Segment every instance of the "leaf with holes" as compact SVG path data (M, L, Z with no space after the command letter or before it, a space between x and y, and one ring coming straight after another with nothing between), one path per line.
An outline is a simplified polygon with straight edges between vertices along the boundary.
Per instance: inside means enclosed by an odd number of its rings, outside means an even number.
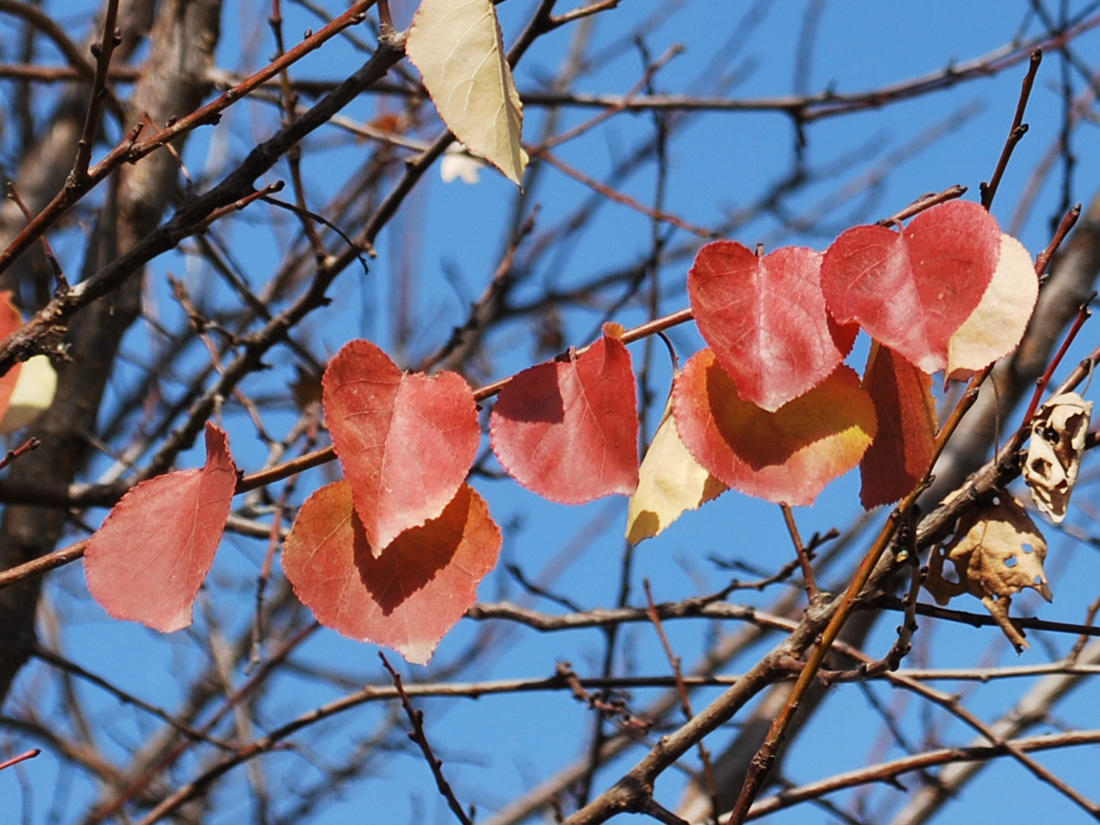
M1043 567L1048 549L1044 538L1021 505L1011 496L1001 490L992 502L968 508L959 519L951 538L945 545L934 548L929 559L929 573L925 586L940 604L945 604L954 596L965 592L980 598L1007 637L1019 651L1028 647L1022 632L1011 623L1008 613L1012 596L1026 588L1034 589L1049 602L1052 598ZM957 580L952 582L943 576L944 561L952 562Z
M348 637L391 647L411 663L426 664L440 641L475 601L477 585L496 564L502 537L482 498L465 484L438 517L402 533L379 558L373 554L365 532L353 506L350 485L344 480L322 487L307 499L286 539L282 559L284 570L299 598L311 609L320 622Z
M636 410L636 385L630 357L615 325L607 324L604 336L578 356L571 352L564 357L517 373L502 389L492 413L490 427L492 447L502 467L521 484L544 498L560 503L578 504L611 494L631 494L638 485L638 422Z
M688 289L694 318L703 336L745 400L771 412L821 383L833 372L850 350L858 328L854 325L839 328L828 316L820 284L821 254L805 247L785 247L762 256L733 241L714 241L701 248L688 275Z
M857 226L842 233L824 254L821 285L830 314L840 323L858 322L873 338L898 353L929 375L947 367L950 339L978 305L993 276L1000 252L1001 234L997 223L979 204L952 200L924 211L898 232L878 225Z
M463 484L475 457L480 435L476 405L470 387L461 376L447 371L433 375L403 373L381 349L366 340L354 340L345 345L329 364L323 378L323 404L334 447L353 492L355 505L374 554L379 555L400 533L438 516Z
M228 450L227 435L208 421L205 432L207 457L204 468L173 472L141 482L122 497L89 541L84 560L89 590L100 605L113 617L140 622L164 633L190 626L194 599L211 566L229 514L238 474Z
M816 388L772 413L741 399L731 378L727 375L710 350L703 350L692 357L675 383L673 401L677 429L686 446L703 467L730 487L765 500L793 505L809 505L829 482L855 467L875 436L876 422L873 405L853 370L843 365Z
M487 160L518 185L529 160L521 145L523 110L504 49L494 5L491 0L421 0L405 44L407 56L420 72L431 99L446 125L471 152Z
M1023 467L1023 477L1029 488L1036 506L1057 524L1064 520L1071 494L1076 483L1089 429L1093 404L1074 392L1059 394L1047 400L1033 418L1027 454Z
M931 394L931 377L885 347L875 345L862 384L870 395L875 407L878 429L875 439L861 460L861 502L866 509L896 501L909 493L921 482L928 471L933 457L937 423L935 402Z

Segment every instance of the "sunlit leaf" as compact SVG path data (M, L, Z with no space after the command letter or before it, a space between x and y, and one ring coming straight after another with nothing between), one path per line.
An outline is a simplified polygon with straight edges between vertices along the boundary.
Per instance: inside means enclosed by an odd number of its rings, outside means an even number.
M923 211L899 232L877 225L858 226L843 232L824 254L821 284L830 313L841 323L856 321L877 341L897 352L929 375L947 367L949 340L976 308L991 279L999 256L1001 234L995 220L979 204L954 200Z
M431 375L403 373L381 349L366 340L352 340L331 361L323 377L323 404L335 450L352 488L355 504L374 553L381 553L400 532L438 516L462 486L476 453L480 435L476 406L471 389L462 377L449 371Z
M374 555L352 504L351 488L345 480L321 488L306 500L283 546L282 565L297 594L323 624L351 638L394 648L410 663L427 664L438 643L476 599L476 589L482 578L495 566L501 543L501 534L481 497L465 484L438 517L401 534L379 558Z
M503 47L501 32L492 0L421 0L407 37L406 54L421 73L425 85L442 119L459 140L474 154L488 160L518 186L529 158L521 145L523 113L522 106Z
M636 386L629 353L619 338L607 334L578 356L574 354L521 371L502 388L491 416L492 448L502 466L519 483L543 497L559 503L578 504L611 494L631 495L638 483L638 430Z
M638 486L629 501L626 538L632 545L660 534L685 511L695 509L718 496L728 488L699 464L684 445L677 432L670 398L660 423L641 463Z
M733 379L742 398L772 412L820 383L835 370L852 346L857 328L840 328L830 323L820 285L821 253L802 247L784 247L762 257L737 242L717 240L701 248L688 275L688 289L696 324L725 370Z
M1038 280L1030 254L1016 238L1002 233L998 260L992 279L979 304L950 339L947 372L950 377L960 379L987 366L1015 349L1021 340L1036 303L1038 295Z
M675 384L673 403L677 429L686 446L704 468L733 489L771 501L808 506L828 483L856 466L874 437L876 424L873 405L853 370L843 365L819 386L774 412L768 412L741 398L734 384L709 349L693 355Z
M209 422L206 426L206 462L204 468L173 472L140 483L124 495L89 541L84 560L89 590L100 605L114 617L138 622L165 632L186 628L192 621L192 604L211 566L229 514L238 475L223 431Z

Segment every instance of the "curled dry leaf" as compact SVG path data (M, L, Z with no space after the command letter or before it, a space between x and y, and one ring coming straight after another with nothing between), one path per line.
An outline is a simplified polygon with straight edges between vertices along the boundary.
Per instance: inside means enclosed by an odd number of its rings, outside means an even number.
M206 462L204 468L172 472L140 483L123 496L88 543L84 561L89 590L98 603L113 617L140 622L154 629L167 632L187 627L192 621L192 604L211 566L229 514L238 474L228 450L227 435L208 421L206 425Z
M344 480L322 487L305 501L285 542L281 563L299 599L311 609L320 622L348 637L394 648L410 663L427 664L438 643L475 600L478 583L496 564L502 537L482 497L465 484L437 518L402 533L380 558L374 555L353 505L350 485Z
M945 604L953 597L965 592L980 598L999 626L1018 651L1029 647L1022 632L1011 623L1008 613L1013 595L1026 588L1033 588L1048 601L1052 599L1043 568L1048 549L1045 540L1022 506L1012 497L1003 491L990 503L970 508L960 517L953 535L946 544L934 548L929 559L929 573L925 586L939 604ZM944 578L943 565L948 559L953 564L958 581Z
M696 461L679 436L672 411L672 401L670 397L659 425L642 462L639 472L639 484L629 500L626 539L633 544L660 534L685 511L695 509L721 495L729 487L712 475Z
M979 304L950 339L947 374L952 379L964 379L1014 350L1021 340L1036 303L1038 295L1038 280L1030 253L1016 238L1002 233L998 261L991 280Z
M1031 435L1022 475L1032 493L1036 506L1057 524L1064 520L1070 496L1075 485L1088 433L1093 404L1072 391L1052 397L1039 410L1032 421Z
M419 71L435 106L446 125L471 152L486 159L518 185L529 159L521 144L523 114L522 105L503 46L501 32L492 0L421 0L407 37L406 54Z

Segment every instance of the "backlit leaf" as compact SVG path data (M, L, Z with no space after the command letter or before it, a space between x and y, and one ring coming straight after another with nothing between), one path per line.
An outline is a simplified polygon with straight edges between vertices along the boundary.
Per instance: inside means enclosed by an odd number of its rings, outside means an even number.
M21 327L23 323L22 315L12 301L12 292L3 289L0 293L0 341ZM14 389L23 366L20 362L2 376L0 376L0 418L6 415Z
M821 254L805 247L784 247L762 257L737 242L717 240L701 248L688 275L688 290L695 319L702 335L737 386L740 397L772 412L820 383L834 371L850 349L857 329L839 329L830 323L820 285Z
M578 356L571 352L561 359L532 367L517 374L502 388L491 416L491 445L501 465L519 483L543 497L559 503L578 504L611 494L631 494L638 485L638 422L636 410L636 387L630 356L624 344L605 327L605 335Z
M842 233L824 254L821 284L830 313L841 323L856 321L874 338L929 374L947 367L949 340L976 308L991 279L999 256L1001 234L995 220L978 204L952 200L923 211L899 232L876 225L857 226Z
M826 484L856 466L875 435L875 413L870 397L860 388L856 372L843 365L817 387L774 412L768 412L741 398L731 378L724 372L711 350L703 350L692 357L675 383L673 404L677 429L686 446L704 468L733 489L774 502L795 505L810 505Z
M991 281L977 307L950 339L947 372L951 378L962 379L992 363L1015 349L1021 340L1036 303L1038 295L1038 281L1031 255L1019 241L1010 235L1002 234L998 261Z
M660 423L641 463L638 486L629 501L626 538L632 545L660 534L685 511L695 509L718 496L728 488L699 464L684 445L677 432L670 398Z
M426 664L439 642L475 600L478 583L495 566L501 545L501 535L481 497L465 484L438 517L402 533L379 558L374 555L352 503L350 485L344 480L323 487L306 500L283 546L282 565L300 600L311 609L320 622L348 637L394 648L410 663Z
M407 37L406 54L421 73L425 85L442 119L459 140L474 154L487 159L518 186L529 158L521 145L523 111L503 46L500 28L492 0L421 0Z
M374 553L380 554L400 532L438 516L462 486L476 454L480 434L476 406L471 389L462 377L449 371L431 375L403 373L381 349L366 340L352 340L331 361L323 377L323 400L326 420L332 435L334 447L352 489L356 508Z
M52 404L57 386L57 374L48 356L40 354L32 357L20 365L15 383L9 398L9 404L0 421L0 433L12 432L30 423Z
M192 604L211 566L228 517L238 475L228 449L226 433L208 422L205 435L207 456L204 468L167 473L140 483L124 495L89 541L84 560L89 590L98 603L113 617L140 622L154 629L166 632L186 628L192 621Z
M911 492L923 479L932 460L937 424L935 402L931 394L931 377L885 347L876 346L862 383L873 400L878 424L875 440L864 455L860 465L862 484L860 495L862 504L867 509L896 501Z

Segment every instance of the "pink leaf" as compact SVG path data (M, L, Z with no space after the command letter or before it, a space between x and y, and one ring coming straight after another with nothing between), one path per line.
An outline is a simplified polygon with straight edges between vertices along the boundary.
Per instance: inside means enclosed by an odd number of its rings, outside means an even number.
M717 240L701 248L688 275L688 288L694 317L703 336L745 400L771 412L823 382L841 362L853 344L856 328L839 328L830 322L820 284L821 254L805 247L784 247L762 257L737 242Z
M638 422L636 410L636 386L629 353L619 338L607 334L581 354L532 367L516 375L503 387L491 416L491 439L494 452L504 469L523 486L552 501L568 504L583 503L609 494L632 494L638 483Z
M98 603L113 617L141 622L154 629L166 632L188 627L192 620L192 603L211 566L229 513L238 475L229 451L226 434L211 423L206 424L206 465L201 469L172 472L140 483L123 496L91 539L85 553L85 568L89 589Z
M1000 233L997 223L979 204L953 200L926 210L899 232L877 225L857 226L843 233L824 254L821 284L830 313L841 323L857 321L871 336L929 374L946 368L950 338L978 305L992 277L1000 253Z
M449 371L433 375L403 373L380 348L365 340L354 340L345 345L330 363L323 377L324 410L337 454L351 487L356 509L374 553L378 556L400 533L439 515L463 484L474 459L480 437L476 405L470 387L462 377Z

